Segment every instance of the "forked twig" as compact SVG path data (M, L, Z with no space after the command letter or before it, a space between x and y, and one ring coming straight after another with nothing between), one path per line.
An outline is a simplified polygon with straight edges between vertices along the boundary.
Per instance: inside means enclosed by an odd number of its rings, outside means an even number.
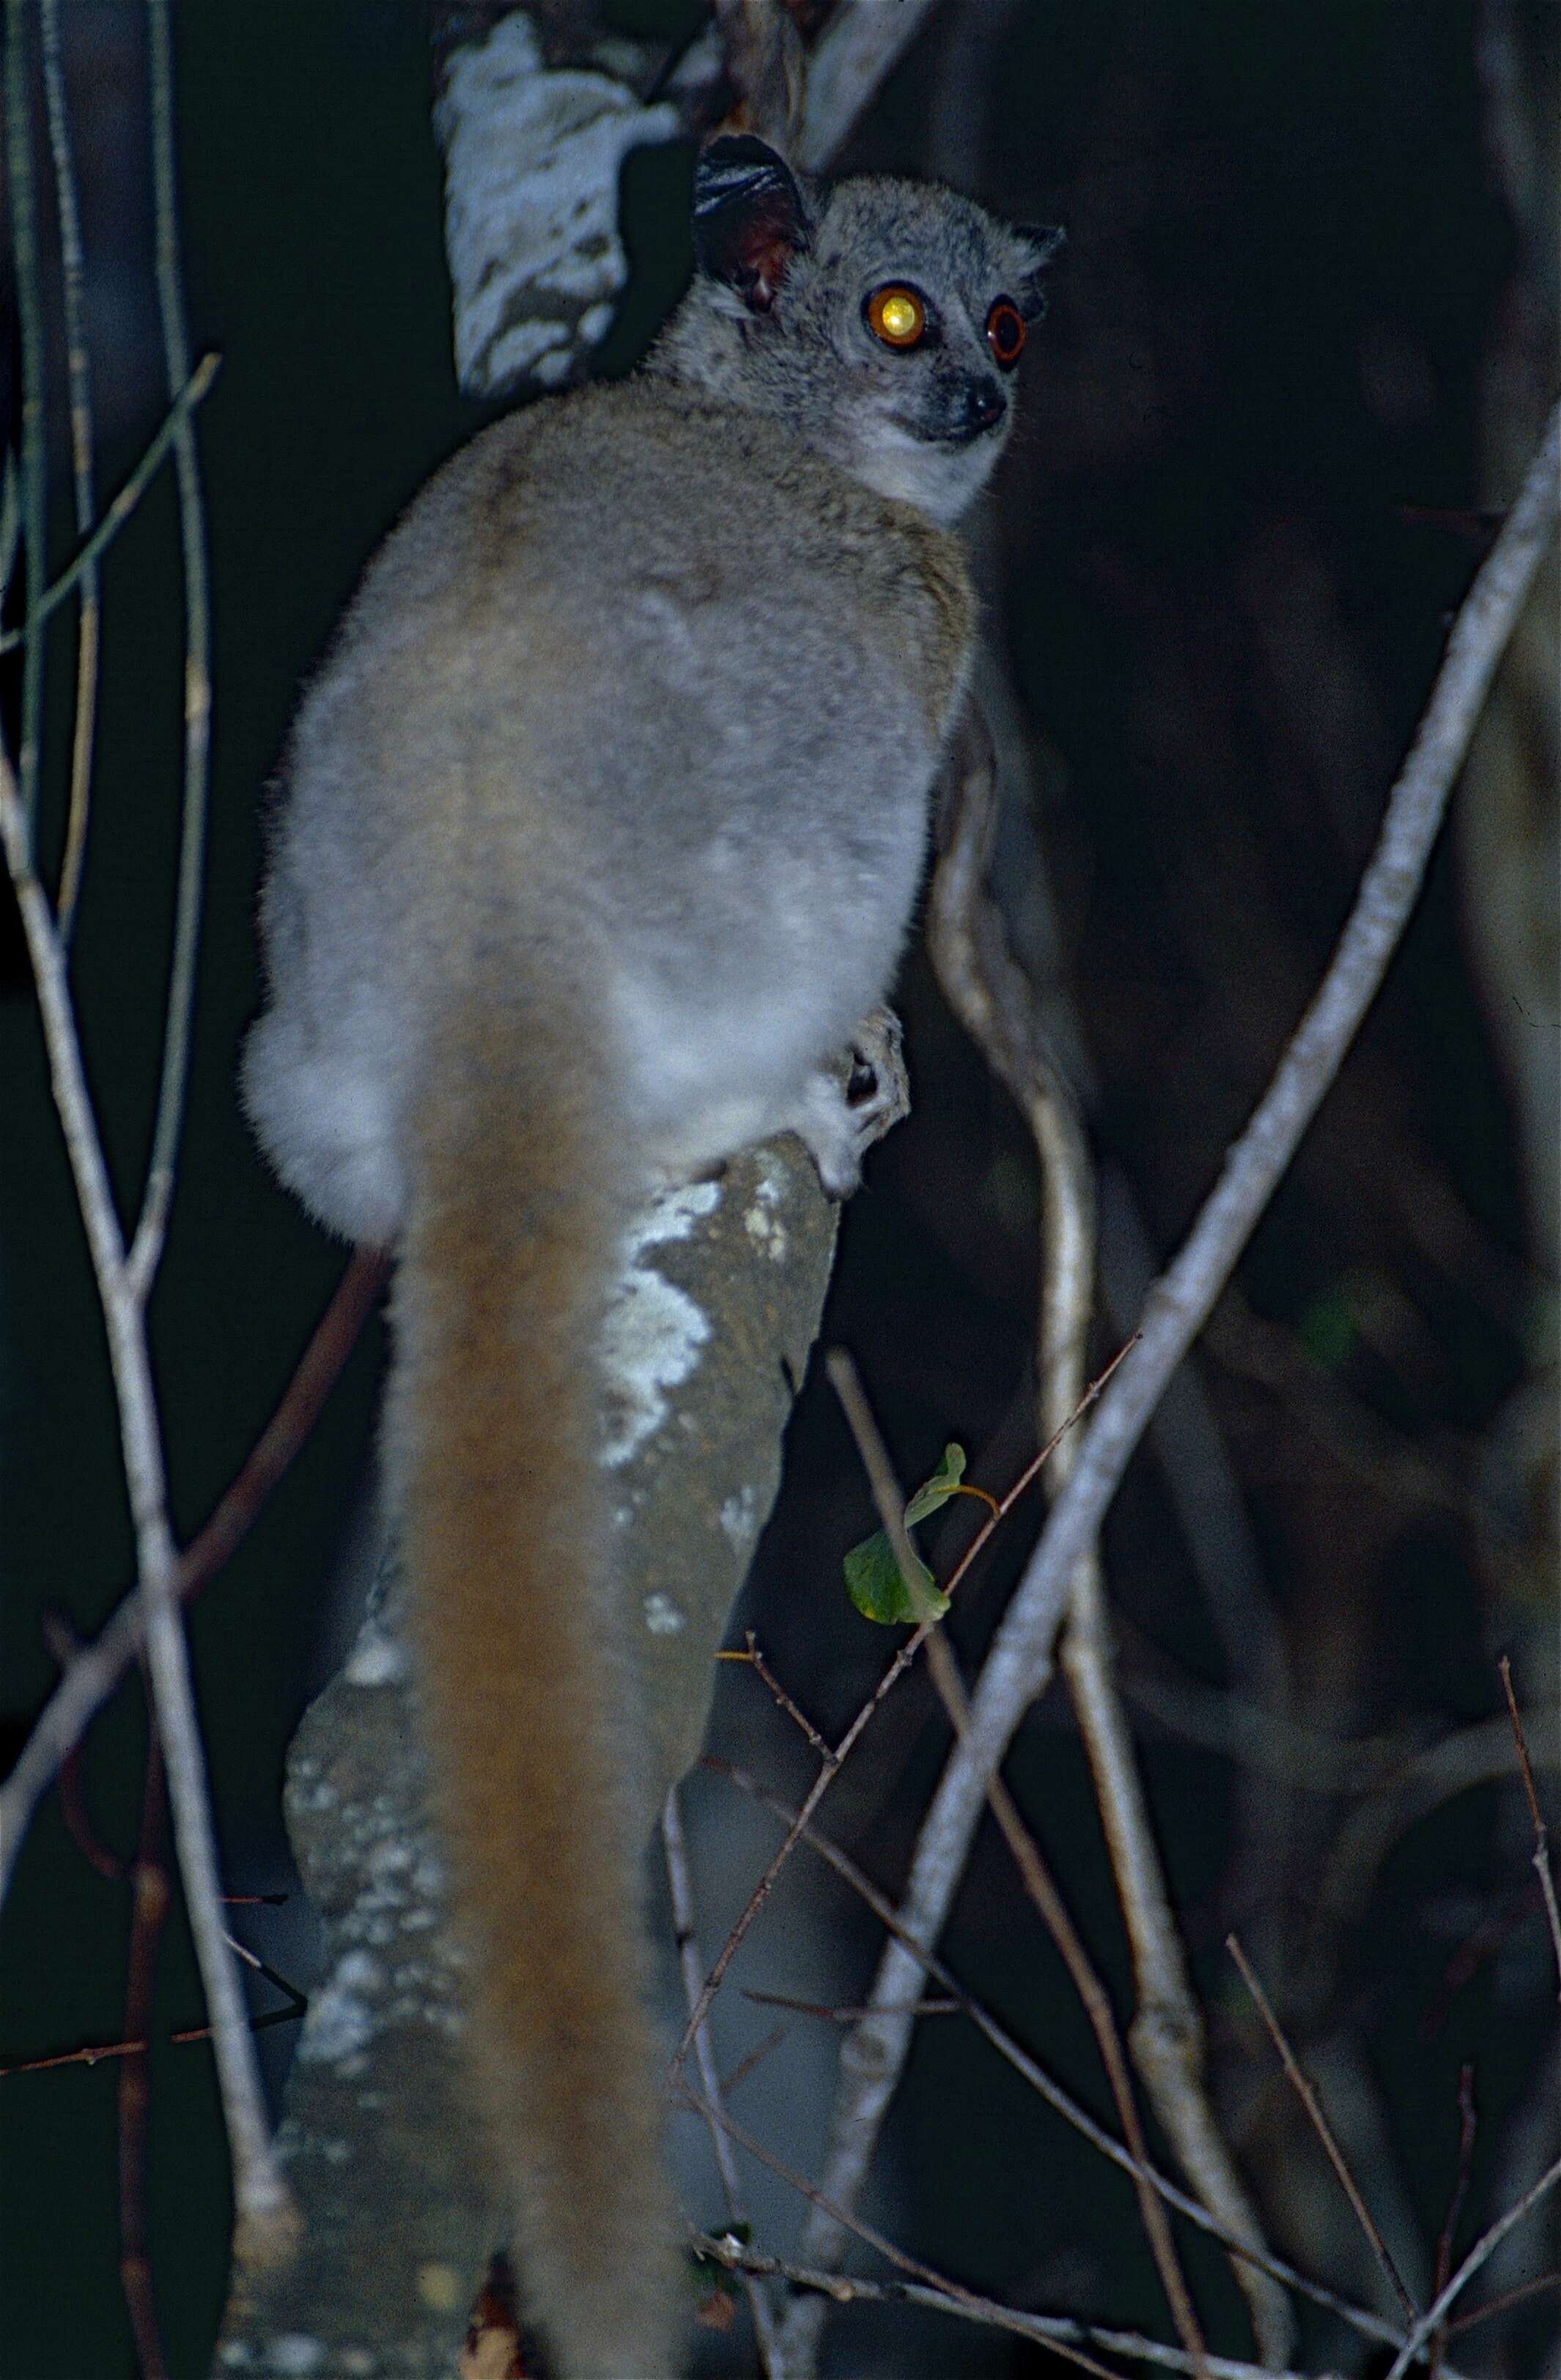
M723 2110L710 2112L732 2138L816 2208L822 2206L838 2222L909 2277L933 2291L946 2307L962 2309L977 2319L983 2319L989 2301L909 2253L856 2215L827 2204L816 2186L799 2175ZM1096 2380L1116 2380L1116 2376L1079 2348L1061 2339L1048 2341L1061 2356L1093 2374ZM678 2087L681 2097L698 2112L705 2112L698 2095L685 2084Z
M1418 2318L1418 2310L1378 2227L1368 2207L1323 2111L1319 2097L1302 2070L1263 1988L1234 1932L1226 1937L1226 1945L1280 2057L1287 2074L1300 2099L1346 2196L1411 2326Z
M1486 2229L1462 2264L1413 2325L1384 2380L1404 2380L1405 2374L1443 2325L1447 2313L1469 2281L1509 2234L1561 2180L1561 2157L1553 2162L1524 2194Z
M1403 2332L1376 2313L1354 2303L1267 2250L1251 2250L1231 2237L1199 2201L1152 2166L1140 2169L1128 2151L1079 2104L959 1983L957 1975L936 1953L910 1943L893 1904L839 1846L810 1824L802 1838L862 1900L887 1932L904 1945L919 1970L958 2000L962 2012L1031 2088L1103 2155L1136 2180L1141 2171L1165 2203L1237 2257L1252 2263L1274 2280L1336 2315L1361 2337L1395 2350L1403 2343ZM798 1814L790 1804L742 1770L707 1754L701 1765L771 1811L784 1827L795 1827Z
M821 1769L791 1828L731 1929L707 1977L672 2062L674 2075L687 2059L697 2023L702 2021L743 1939L763 1906L813 1814L871 1719L926 1642L930 1624L922 1621L900 1647L872 1692L860 1708L835 1747L823 1752ZM943 1592L952 1596L988 1544L994 1533L1034 1481L1064 1436L1094 1403L1133 1344L1130 1340L1095 1378L1062 1426L1030 1462L978 1532L947 1581Z
M203 1756L177 1595L177 1557L169 1524L156 1396L146 1330L144 1294L130 1273L86 1080L62 948L42 884L33 869L28 825L9 759L0 751L0 829L36 983L51 1075L104 1319L137 1548L139 1583L158 1729L164 1745L181 1878L213 2031L216 2062L232 2155L239 2240L246 2253L263 2258L282 2252L292 2232L292 2202L272 2152L256 2063L236 1973L223 1937L217 1862Z
M818 2291L834 2303L873 2302L912 2303L961 2319L976 2321L1050 2347L1075 2345L1110 2352L1165 2370L1186 2373L1194 2367L1189 2352L1139 2334L1067 2317L1036 2313L980 2298L951 2298L945 2291L906 2279L884 2281L833 2274L702 2234L696 2242L702 2252L734 2271L772 2275L794 2288ZM1271 2375L1265 2368L1243 2361L1210 2355L1205 2360L1211 2380L1303 2380L1297 2373Z

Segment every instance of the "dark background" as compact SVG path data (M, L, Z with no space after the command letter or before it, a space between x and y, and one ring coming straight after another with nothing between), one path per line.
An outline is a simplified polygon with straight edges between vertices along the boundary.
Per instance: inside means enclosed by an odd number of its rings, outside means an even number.
M1543 112L1556 14L1440 0L1109 0L1089 8L1025 0L938 11L841 164L943 173L1016 218L1067 222L1070 237L981 552L1030 783L1011 785L998 885L1085 1101L1106 1189L1108 1278L1131 1313L1135 1231L1156 1266L1186 1228L1326 960L1456 607L1490 534L1493 380L1518 282L1555 276L1549 233L1529 249L1495 169L1488 59L1498 17ZM1554 1560L1524 1400L1555 1359L1554 1263L1532 1245L1538 1198L1508 1094L1511 1011L1464 916L1457 837L1448 837L1380 1006L1257 1238L1199 1360L1246 1537L1194 1543L1145 1457L1113 1515L1107 1556L1155 1818L1210 2020L1217 2095L1279 2241L1355 2290L1372 2284L1271 2073L1219 1945L1238 1922L1365 2161L1361 2179L1395 2240L1433 2241L1455 2179L1458 2068L1474 2059L1481 2122L1466 2228L1495 2213L1554 2022L1554 1983L1516 1796L1482 1782L1401 1831L1337 1925L1318 1918L1338 1835L1359 1801L1229 1756L1233 1694L1323 1738L1395 1736L1406 1750L1499 1710L1498 1650L1536 1700L1554 1697ZM210 855L194 1070L170 1244L152 1313L177 1530L194 1533L270 1412L342 1262L265 1179L234 1102L234 1052L257 998L251 935L259 797L302 683L369 549L431 468L484 417L454 390L424 21L389 0L176 9L180 208L193 346L224 358L201 420L213 576L215 709ZM826 1332L855 1349L904 1475L923 1477L950 1437L999 1489L1027 1454L1037 1196L1026 1135L914 956L902 989L918 1111L878 1153L846 1220ZM14 1748L52 1681L40 1612L95 1631L133 1569L104 1342L11 916L0 939L0 1532L5 1728ZM177 521L165 473L108 554L95 828L74 967L90 1075L122 1203L132 1214L150 1135L175 872L182 645ZM1163 2308L1127 2193L948 2020L924 2026L890 2131L902 2242L980 2288L1157 2328ZM329 1579L358 1508L382 1352L375 1326L295 1472L190 1623L226 1871L235 1891L286 1886L276 1800L286 1741L317 1669ZM131 2368L116 2273L114 2061L0 2082L6 2371L19 2380L87 2380ZM160 419L142 15L128 0L68 0L67 56L90 272L101 498L116 487ZM805 1391L751 1596L771 1659L826 1734L844 1725L886 1656L838 1592L839 1554L872 1524L848 1441L820 1381ZM96 1873L48 1798L6 1912L0 2064L120 2037L129 1888ZM153 2055L150 2207L172 2368L202 2371L222 2296L228 2204L208 2052L185 2046ZM969 1981L1104 2112L1085 2026L997 1848L981 1838L949 1949ZM1131 1990L1082 1761L1055 1691L1009 1769L1126 2014ZM836 1831L892 1886L945 1742L909 1689L837 1798ZM624 182L635 280L604 361L625 369L687 271L685 149L631 157ZM79 1795L104 1846L133 1848L145 1730L128 1690L92 1730ZM906 2368L1014 2374L1037 2367L1016 2344L943 2329L899 2336ZM51 645L46 863L59 851L72 633L62 612ZM194 1966L177 1920L161 1949L155 2029L200 2022ZM1021 1522L957 1617L972 1655L1025 1548ZM55 557L71 552L57 320L50 351ZM1191 2251L1213 2345L1247 2351L1228 2277ZM258 1908L235 1922L262 1956L287 1966L287 1912ZM1511 2326L1505 2370L1534 2369L1555 2299ZM750 1701L726 1700L721 1738L753 1757Z

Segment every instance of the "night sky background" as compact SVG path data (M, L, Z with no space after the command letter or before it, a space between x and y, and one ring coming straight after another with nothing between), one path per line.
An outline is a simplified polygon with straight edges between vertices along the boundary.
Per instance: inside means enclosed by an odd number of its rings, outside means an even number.
M1009 789L997 888L1086 1109L1106 1216L1104 1359L1129 1328L1140 1274L1177 1245L1327 960L1457 607L1514 483L1491 484L1514 322L1555 306L1554 236L1526 226L1498 171L1492 58L1518 58L1534 120L1554 109L1557 12L1518 0L1099 0L939 9L839 164L940 174L1014 217L1069 231L979 554L1028 783ZM1244 1532L1237 1550L1191 1544L1152 1450L1134 1465L1106 1536L1129 1707L1210 2031L1215 2095L1278 2243L1352 2292L1374 2292L1369 2263L1274 2076L1220 1945L1238 1924L1358 2152L1367 2194L1423 2278L1457 2172L1458 2070L1473 2060L1480 2120L1461 2246L1499 2209L1533 2112L1555 2089L1555 1980L1517 1791L1488 1779L1392 1828L1345 1905L1327 1898L1359 1797L1230 1755L1238 1718L1413 1749L1500 1712L1499 1653L1528 1699L1555 1706L1554 1265L1510 1050L1555 1024L1494 973L1467 917L1463 823L1448 833L1390 981L1196 1359ZM177 1532L194 1534L270 1413L343 1261L266 1178L236 1106L235 1050L259 999L252 939L260 798L302 685L369 551L423 478L488 415L455 390L425 20L395 0L188 1L174 11L182 237L192 346L224 359L201 420L213 604L213 785L194 1064L170 1243L152 1316ZM900 988L917 1111L875 1154L845 1221L824 1335L853 1348L904 1477L925 1477L951 1438L999 1490L1028 1454L1038 1203L1028 1137L915 953ZM133 1572L104 1346L13 912L0 917L0 1748L14 1753L55 1673L40 1615L94 1633ZM95 824L74 966L90 1076L122 1203L133 1214L153 1110L177 850L182 644L177 512L165 472L107 556ZM1165 2328L1129 2193L1014 2084L969 2027L928 2022L885 2141L902 2244L1014 2301ZM190 1621L223 1851L235 1892L288 1889L277 1794L287 1741L332 1641L330 1582L360 1519L384 1342L373 1325L288 1481ZM0 2255L10 2380L104 2380L134 2369L116 2269L115 2062L0 2079ZM161 418L142 17L131 0L67 0L67 64L88 258L101 502L119 485ZM809 1381L747 1607L777 1671L826 1734L837 1734L883 1666L888 1642L845 1604L839 1556L872 1525L866 1491L828 1390ZM52 1794L34 1823L0 1945L0 2066L121 2036L130 1890L92 1864ZM208 2051L161 2046L152 2056L149 2221L171 2369L203 2372L222 2301L229 2203ZM998 1843L982 1835L948 1942L958 1970L1094 2108L1107 2106L1083 2020ZM1081 1755L1056 1687L1028 1724L1007 1771L1127 2017L1131 1981ZM836 1834L891 1888L947 1744L924 1693L908 1687L831 1803ZM634 276L603 367L627 370L687 276L687 146L631 156L623 185ZM91 1732L76 1795L102 1848L134 1849L146 1740L138 1694L124 1690ZM842 2355L878 2338L885 2370L1025 2374L1043 2361L1011 2338L842 2325ZM43 861L58 865L73 663L69 609L52 635ZM733 1689L716 1718L720 1746L796 1790L806 1754ZM973 1663L1034 1531L1031 1511L958 1607L955 1641ZM50 294L51 554L73 552L57 303ZM154 2032L201 2021L192 1955L177 1912L160 1949ZM1492 2334L1483 2370L1533 2374L1556 2329L1554 2293ZM1220 2259L1191 2249L1189 2266L1216 2348L1249 2351L1239 2304ZM286 1908L237 1915L253 1949L308 1985ZM1220 1625L1208 1563L1261 1597L1262 1614ZM701 13L642 0L607 15L674 35ZM877 1941L832 1904L861 1994ZM1265 1707L1255 1672L1278 1646L1289 1700ZM1306 2351L1360 2370L1346 2334L1317 2328ZM18 688L6 661L0 716L14 754ZM941 1572L968 1523L928 1536ZM293 2027L263 2035L276 2082Z

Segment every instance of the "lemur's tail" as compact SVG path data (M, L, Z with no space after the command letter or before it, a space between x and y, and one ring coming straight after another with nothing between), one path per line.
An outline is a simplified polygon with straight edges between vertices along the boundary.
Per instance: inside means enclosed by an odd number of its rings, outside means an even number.
M390 1429L422 1649L428 1725L460 1908L470 1923L477 2073L501 2157L514 2182L520 2277L567 2380L647 2380L673 2370L678 2295L672 2204L660 2162L657 2053L641 1998L635 1703L606 1586L610 1557L606 1487L594 1455L600 1419L592 1354L624 1198L600 1038L554 984L545 1003L522 1002L512 990L468 1000L438 1041L412 1121L410 1203L394 1297L396 1351Z

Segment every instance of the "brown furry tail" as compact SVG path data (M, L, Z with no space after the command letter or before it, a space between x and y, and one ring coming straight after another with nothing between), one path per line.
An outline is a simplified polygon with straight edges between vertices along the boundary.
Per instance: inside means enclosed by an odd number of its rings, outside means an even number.
M622 1203L601 1057L574 1015L570 1032L502 1000L474 1002L442 1040L413 1121L411 1204L397 1278L394 1435L404 1500L406 1553L420 1619L427 1728L452 1857L454 1900L471 1946L476 2067L505 2169L513 2179L520 2274L565 2380L655 2380L671 2370L678 2297L673 2211L660 2160L656 2046L641 2003L639 1862L642 1797L634 1703L609 1593L607 1491L594 1456L599 1423L593 1350Z

